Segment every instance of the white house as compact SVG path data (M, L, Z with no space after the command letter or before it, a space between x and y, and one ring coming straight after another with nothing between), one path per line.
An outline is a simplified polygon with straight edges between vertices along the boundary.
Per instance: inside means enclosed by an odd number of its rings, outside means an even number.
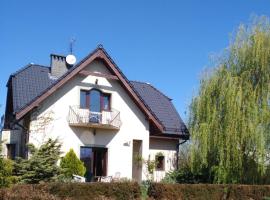
M105 176L118 176L139 181L147 179L148 173L146 164L140 164L141 157L145 160L156 160L156 166L154 172L154 178L157 182L164 177L165 173L176 168L178 148L180 143L189 139L189 132L173 105L172 100L148 83L129 81L101 45L77 64L71 65L66 62L66 56L51 54L51 67L34 64L30 64L16 72L10 76L7 85L8 90L7 95L4 127L2 131L2 139L4 143L4 155L12 159L18 156L27 158L28 154L26 144L31 143L38 147L49 138L58 138L62 145L63 156L72 148L80 159L84 162L87 169L87 179L92 181L94 177Z

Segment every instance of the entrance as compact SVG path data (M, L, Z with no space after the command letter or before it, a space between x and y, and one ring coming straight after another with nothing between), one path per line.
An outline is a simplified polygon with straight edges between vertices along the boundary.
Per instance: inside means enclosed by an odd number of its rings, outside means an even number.
M142 159L142 141L140 140L133 140L133 150L132 167L132 179L138 182L141 182L142 178L142 164L143 166Z
M94 181L96 176L107 176L107 148L93 147L81 147L80 150L80 159L83 161L86 168L86 174L85 176L87 181Z

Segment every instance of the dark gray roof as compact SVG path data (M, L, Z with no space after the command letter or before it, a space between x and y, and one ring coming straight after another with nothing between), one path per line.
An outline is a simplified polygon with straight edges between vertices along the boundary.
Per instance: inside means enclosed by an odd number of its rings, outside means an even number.
M13 100L13 108L14 112L16 112L22 108L34 99L54 82L54 80L49 77L50 68L48 67L43 66L39 65L30 64L15 73L11 75L12 92Z
M130 81L130 83L135 91L147 107L161 124L162 124L164 128L166 133L171 134L180 134L187 135L189 134L187 129L184 123L175 108L170 98L169 98L161 92L151 85L147 83L134 81Z

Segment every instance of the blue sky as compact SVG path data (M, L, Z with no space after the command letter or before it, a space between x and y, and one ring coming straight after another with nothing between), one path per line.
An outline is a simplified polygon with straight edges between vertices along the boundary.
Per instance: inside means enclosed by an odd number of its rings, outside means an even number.
M1 0L0 5L0 102L0 114L4 113L6 94L6 83L10 74L31 62L48 66L50 62L49 53L67 54L70 37L76 38L74 53L79 61L101 43L130 80L139 80L149 82L173 99L174 104L185 122L188 114L188 106L198 87L200 74L205 67L209 66L209 56L214 53L218 53L228 45L230 34L237 28L240 23L247 23L252 14L261 15L270 15L270 0L226 0L220 1L214 0L194 1L196 0L174 1L155 0L149 1L115 1L53 0L40 1L32 0L18 1L10 0Z

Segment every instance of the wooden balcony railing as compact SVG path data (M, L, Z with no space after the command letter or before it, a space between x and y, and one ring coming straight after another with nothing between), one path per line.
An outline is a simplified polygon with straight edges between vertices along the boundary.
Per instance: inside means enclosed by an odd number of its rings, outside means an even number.
M88 109L84 109L77 106L70 106L69 111L68 118L68 122L70 126L90 127L94 128L107 129L120 129L121 125L120 112L114 109L109 110L111 111L93 112Z

